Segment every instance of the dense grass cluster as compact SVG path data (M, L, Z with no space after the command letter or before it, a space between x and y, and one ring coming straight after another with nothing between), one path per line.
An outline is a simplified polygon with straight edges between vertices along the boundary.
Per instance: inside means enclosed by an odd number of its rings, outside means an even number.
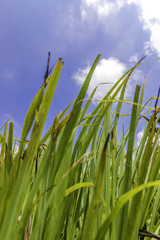
M120 78L101 101L96 106L94 110L88 113L88 109L96 91L95 87L89 99L84 101L87 90L93 73L100 58L99 54L90 70L76 99L62 112L54 118L53 124L45 135L41 136L45 122L63 64L59 59L52 74L44 82L30 106L25 119L20 140L15 142L13 136L13 122L9 123L9 130L5 123L4 132L0 139L1 143L0 164L0 240L26 239L37 240L43 239L49 240L134 240L143 239L144 229L157 235L160 230L160 200L160 161L159 132L156 128L156 116L160 109L156 108L150 119L145 125L142 139L138 146L135 150L135 137L138 124L145 106L143 105L144 83L142 89L137 85L135 91L134 99L131 103L132 109L131 116L128 116L130 123L129 129L121 132L121 138L117 141L117 128L121 113L122 106L125 102L124 97L126 87L132 73L140 65L141 61ZM14 149L19 143L18 152ZM116 108L113 113L113 108L116 101ZM30 133L30 140L26 140Z

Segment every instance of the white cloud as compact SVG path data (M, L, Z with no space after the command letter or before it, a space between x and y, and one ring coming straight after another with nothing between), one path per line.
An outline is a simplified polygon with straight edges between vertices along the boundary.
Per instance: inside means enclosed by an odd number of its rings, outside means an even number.
M138 62L140 58L139 58L138 54L136 54L132 56L129 58L129 61L132 63L137 63Z
M109 17L114 15L120 11L121 9L129 4L135 4L138 8L138 10L139 18L144 30L151 34L150 35L149 40L144 43L144 49L146 53L147 54L153 51L158 53L159 57L160 55L160 16L159 12L160 8L160 0L111 0L81 0L81 16L83 20L84 20L88 19L91 13L90 11L95 12L98 17L99 20L106 20L106 17Z
M87 93L87 97L89 97L96 86L98 86L97 90L94 96L94 99L99 100L101 100L107 93L120 77L122 77L125 72L129 70L126 65L122 62L115 58L111 57L112 58L104 59L106 58L101 59L96 68L93 74ZM141 70L137 69L135 69L135 70L132 74L128 82L125 94L125 97L132 100L136 85L136 84L140 84L143 82L144 78L144 74ZM82 85L91 67L89 63L85 68L80 68L72 75L72 79L74 79L78 85ZM106 83L99 86L98 85L102 83Z
M120 10L121 7L123 6L125 1L123 0L108 1L104 0L81 0L81 13L82 19L85 19L87 16L87 12L89 8L93 9L96 13L98 15L99 19L103 19L103 18L113 14Z
M137 135L137 147L138 147L142 139L144 132L144 130L142 130L138 132ZM156 144L158 144L160 147L160 137L158 137ZM147 137L145 145L145 147L148 139L148 137ZM154 135L153 142L155 141L155 137Z
M91 82L87 93L89 97L95 87L101 83L108 83L106 84L100 85L98 88L94 98L98 99L98 100L103 98L107 93L110 88L111 88L111 84L115 83L125 72L126 70L126 65L115 58L111 58L105 59L103 57L99 63L96 68L91 81ZM81 69L81 68L77 70L78 71L74 73L72 77L77 83L77 84L82 85L89 71L91 66L89 65L85 68Z
M137 133L137 145L138 147L143 136L144 130L143 130Z
M159 12L160 8L160 0L127 0L128 4L133 3L137 5L139 9L139 18L143 25L144 30L146 30L150 32L150 40L145 43L145 47L146 53L147 53L151 51L156 51L160 57L160 16Z

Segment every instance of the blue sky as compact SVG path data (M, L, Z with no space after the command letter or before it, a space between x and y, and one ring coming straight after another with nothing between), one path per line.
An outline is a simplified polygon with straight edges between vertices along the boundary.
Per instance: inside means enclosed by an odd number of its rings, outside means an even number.
M47 62L48 51L51 51L51 65L55 63L59 57L63 58L64 64L53 101L46 124L46 129L52 124L54 116L66 107L76 96L90 67L99 52L102 54L101 59L97 67L88 92L89 95L93 88L101 82L114 82L140 59L144 54L150 54L147 60L160 57L160 17L159 13L160 5L160 0L72 0L62 1L48 0L44 1L30 0L0 0L0 27L1 31L0 38L0 98L1 102L0 115L0 126L2 126L11 115L16 112L13 120L15 124L15 137L19 138L25 115L33 98L42 84ZM132 100L136 84L142 84L145 74L147 73L146 81L145 96L146 101L152 96L156 96L159 86L160 60L148 63L138 68L129 84L126 96ZM109 85L103 86L97 91L95 98L101 99L108 89Z

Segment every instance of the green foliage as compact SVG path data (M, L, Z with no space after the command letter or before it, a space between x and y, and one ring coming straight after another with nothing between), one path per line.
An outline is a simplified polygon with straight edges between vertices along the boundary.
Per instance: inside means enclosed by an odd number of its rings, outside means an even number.
M135 139L139 122L142 116L142 112L147 103L143 105L144 83L141 89L137 84L133 101L128 101L124 99L127 84L132 74L137 67L142 64L140 61L119 79L100 102L96 106L94 110L89 113L89 107L96 91L96 87L86 102L85 97L92 76L100 58L99 54L93 64L76 99L62 112L55 117L52 125L42 138L42 133L45 122L63 64L59 58L53 72L44 83L33 100L25 118L20 140L13 140L14 125L11 121L8 130L8 121L4 127L4 133L0 135L1 152L0 157L0 240L24 239L37 240L43 239L62 240L136 240L140 239L138 230L144 228L158 235L160 223L160 205L159 201L160 193L160 165L159 130L156 132L156 121L155 114L160 110L159 106L144 127L143 136L137 148L135 148ZM126 117L130 120L130 125L128 130L119 131L119 122L123 116L121 107L127 103L131 104L132 109L131 114ZM29 141L25 140L31 132ZM15 147L18 143L18 153Z

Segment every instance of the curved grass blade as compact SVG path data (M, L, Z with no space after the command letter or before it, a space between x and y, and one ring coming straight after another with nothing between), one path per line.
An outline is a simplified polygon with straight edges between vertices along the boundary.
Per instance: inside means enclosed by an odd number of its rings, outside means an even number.
M42 102L39 111L39 113L37 113L37 118L35 123L31 134L31 138L27 149L27 152L24 158L24 163L20 169L13 191L5 217L3 222L2 227L0 234L0 239L4 239L6 238L8 240L13 239L14 229L16 225L17 221L18 215L20 212L26 195L30 186L30 174L32 169L33 161L34 158L38 148L41 135L46 118L54 93L60 73L63 65L61 62L62 59L59 59L51 77L49 84Z
M83 100L86 94L89 84L91 80L91 78L96 67L101 56L100 53L95 60L87 76L79 93L77 97L72 110L72 114L71 114L69 123L65 127L63 135L61 139L61 143L59 145L58 149L59 155L59 159L62 159L65 152L65 148L67 147L67 143L68 143L75 125L77 122L77 120L79 117L80 112L83 101L80 100ZM63 151L61 151L61 147L63 146L64 147Z
M76 190L81 189L79 188L90 187L94 187L94 184L91 182L81 182L83 183L78 183L70 187L71 188L66 189L65 194L65 196L67 196Z
M51 133L53 129L53 125L52 125L45 135L44 135L39 144L40 146L44 144L47 140L51 134ZM75 100L71 102L63 112L60 112L60 113L57 118L57 119L61 120L65 114L71 106ZM69 117L70 113L71 114L70 112L67 116Z
M18 158L19 164L20 164L24 149L25 145L25 141L30 130L34 121L36 116L36 113L39 109L40 105L41 105L44 94L45 88L45 84L43 84L34 98L29 108L25 118L21 135L20 141L18 154Z
M127 216L125 228L126 229L129 229L129 235L131 240L134 239L136 232L138 232L139 224L139 219L141 211L140 210L142 207L143 198L143 194L142 192L138 194L131 200L130 209L128 213L128 218ZM145 183L146 181L147 176L149 167L150 165L151 157L153 148L152 146L153 142L153 138L155 134L155 118L153 122L153 127L151 132L149 136L145 147L144 152L141 163L139 171L138 179L136 185L139 185ZM127 240L128 238L128 232L127 235L125 229L124 231L122 236Z
M151 187L160 185L160 180L157 180L157 181L146 183L148 184L143 184L130 191L126 193L120 197L111 213L105 220L102 225L99 229L96 235L96 236L95 240L103 240L107 231L108 231L109 227L111 224L113 220L116 216L122 207L134 196L145 189ZM130 239L130 236L128 236L129 238L127 239Z

